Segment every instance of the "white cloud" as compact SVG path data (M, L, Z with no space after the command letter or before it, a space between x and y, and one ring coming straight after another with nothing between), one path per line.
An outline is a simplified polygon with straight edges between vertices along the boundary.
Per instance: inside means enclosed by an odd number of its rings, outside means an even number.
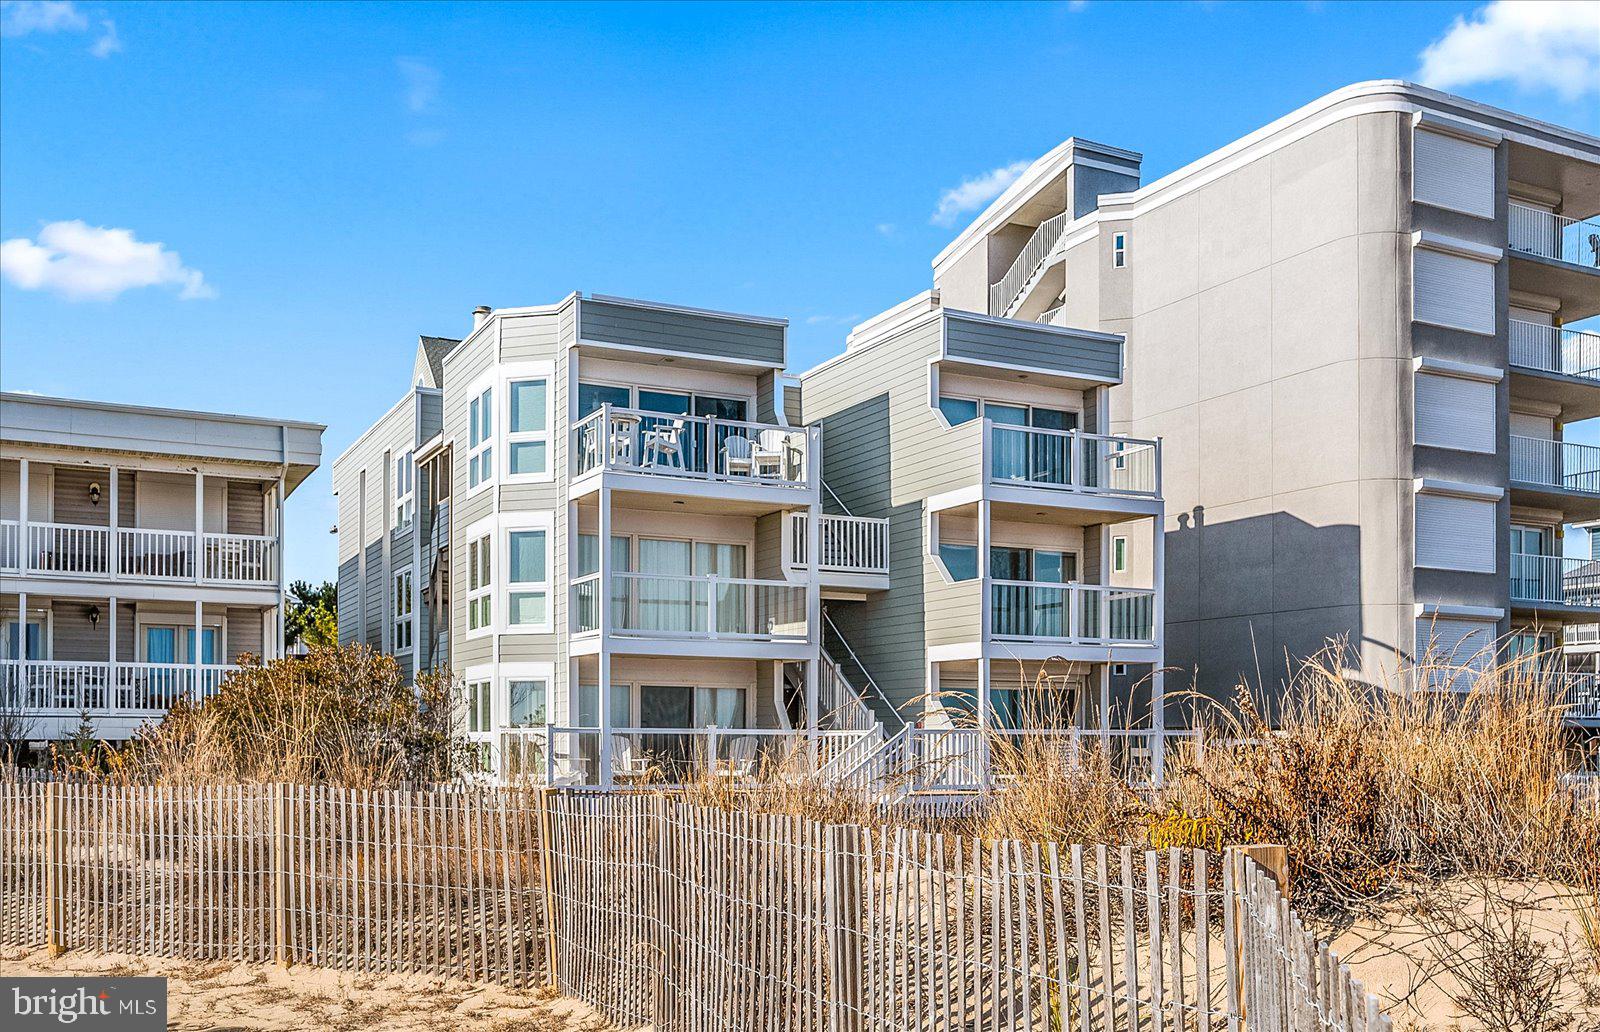
M892 223L878 223L875 228L879 234L886 237L893 236L896 231L896 226Z
M1525 91L1548 89L1571 102L1590 92L1600 93L1600 0L1496 0L1467 16L1458 16L1443 36L1422 51L1417 76L1421 82L1445 90L1483 82L1508 81Z
M90 48L90 53L97 58L105 58L123 49L114 21L108 18L100 20L102 35Z
M51 222L41 229L36 240L16 238L0 242L0 275L21 289L47 291L72 301L113 299L128 289L158 286L175 287L181 300L216 297L216 291L204 281L203 273L184 265L179 255L158 242L140 242L130 230L89 226L80 220Z
M952 226L961 214L982 208L1005 190L1032 162L1020 161L1007 166L993 169L978 176L964 180L960 185L941 192L935 212L929 219L934 225Z
M395 60L405 84L404 99L408 110L417 114L426 113L436 106L442 77L436 68L415 59L402 57Z
M88 30L88 19L71 0L0 0L0 35L18 37L34 33L79 32Z

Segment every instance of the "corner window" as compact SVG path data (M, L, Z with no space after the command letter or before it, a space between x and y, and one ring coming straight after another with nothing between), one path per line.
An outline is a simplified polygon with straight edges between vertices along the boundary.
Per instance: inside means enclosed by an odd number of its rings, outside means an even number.
M483 391L479 397L472 399L469 405L469 448L468 479L469 489L475 488L493 478L492 451L492 408L493 392L491 388Z
M395 509L394 514L394 529L403 530L411 525L415 511L415 486L414 451L408 450L395 459L394 482Z
M526 728L543 726L547 721L547 682L542 679L512 679L507 682L507 703L505 721L507 727Z
M1127 233L1115 233L1113 237L1113 268L1122 268L1126 266L1127 250Z
M938 549L939 556L952 580L959 581L972 580L978 578L978 552L977 545L940 542Z
M1112 543L1112 571L1118 573L1127 572L1127 554L1128 538L1124 536L1114 536Z
M959 425L977 418L979 413L979 404L977 400L963 398L940 396L939 401L939 408L945 419L952 425Z
M511 380L508 385L509 407L506 440L508 474L512 476L544 476L548 470L549 431L548 412L548 380L544 378Z
M509 531L507 545L507 624L532 630L549 628L549 533L543 529Z
M393 651L397 653L411 652L414 642L413 595L413 570L408 567L397 572L394 578L394 592L392 609L393 617Z
M488 629L492 626L492 586L491 539L489 535L484 535L468 543L468 578L467 611L469 632Z
M466 686L466 731L471 734L481 734L493 731L491 682L487 680L468 682Z

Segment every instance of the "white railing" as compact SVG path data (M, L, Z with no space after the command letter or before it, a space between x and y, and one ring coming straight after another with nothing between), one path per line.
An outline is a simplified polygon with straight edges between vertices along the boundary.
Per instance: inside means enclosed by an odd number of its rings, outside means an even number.
M81 576L105 576L109 568L109 533L107 527L54 523L31 523L26 524L28 541L26 552L27 569L29 573L58 574Z
M545 784L553 786L597 786L608 782L602 775L602 752L610 753L610 784L624 785L645 784L664 786L688 784L710 778L747 781L763 773L775 774L786 768L803 775L815 762L809 753L795 755L805 747L805 733L787 729L766 729L708 726L700 728L613 728L608 733L593 727L549 726L543 748Z
M1568 719L1589 721L1600 720L1600 675L1587 672L1568 672L1555 675L1556 687L1560 697L1567 707L1563 715Z
M1513 365L1587 379L1600 381L1600 333L1589 332L1511 319L1509 331L1509 357Z
M134 715L166 712L179 700L198 701L216 692L227 675L239 667L225 664L169 664L93 661L0 660L0 697L26 714L74 715L86 711L92 715Z
M1600 267L1600 219L1578 220L1512 202L1508 206L1508 243L1512 250L1579 265Z
M819 523L819 547L818 568L825 571L846 573L885 574L889 573L888 519L824 514ZM808 526L808 513L792 511L789 515L789 564L791 568L804 568L807 562Z
M1038 316L1035 321L1042 324L1053 324L1056 315L1060 312L1064 305L1058 305L1045 311Z
M613 634L630 637L765 641L809 641L807 593L804 586L785 582L715 576L671 576L622 572L612 576L613 599L610 609Z
M818 663L818 713L829 720L833 729L847 731L866 731L879 723L870 707L832 659L825 652Z
M22 566L21 525L19 521L3 520L0 524L0 571L13 572L20 572Z
M137 528L121 528L118 533L119 575L131 579L194 579L194 535L192 531Z
M1153 644L1155 637L1154 612L1155 590L1072 583L1025 582L992 580L991 632L995 638L1101 644Z
M202 540L204 553L204 580L238 583L273 584L276 580L276 540L267 536L205 533Z
M1044 221L1037 227L1000 281L991 286L989 315L1008 316L1025 287L1051 253L1071 218L1070 212L1063 212Z
M1600 447L1513 435L1510 439L1510 474L1512 480L1580 492L1600 494Z
M819 428L793 428L769 424L618 408L608 405L584 418L571 430L576 475L581 476L597 469L703 480L806 488Z
M1545 555L1514 553L1510 557L1510 596L1514 601L1583 606L1600 605L1600 561Z
M990 438L991 482L1092 493L1157 497L1160 493L1160 441L1039 428L1013 426L986 422Z
M1600 644L1600 624L1569 624L1563 627L1563 645L1589 645Z

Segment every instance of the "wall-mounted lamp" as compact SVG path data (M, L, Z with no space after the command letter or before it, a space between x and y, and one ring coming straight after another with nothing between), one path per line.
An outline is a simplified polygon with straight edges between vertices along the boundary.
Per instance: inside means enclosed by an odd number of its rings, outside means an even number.
M97 627L99 621L101 616L101 609L97 606L89 606L87 609L87 616L92 626Z
M100 503L102 492L101 485L97 482L93 482L89 485L88 492L92 504L97 505Z

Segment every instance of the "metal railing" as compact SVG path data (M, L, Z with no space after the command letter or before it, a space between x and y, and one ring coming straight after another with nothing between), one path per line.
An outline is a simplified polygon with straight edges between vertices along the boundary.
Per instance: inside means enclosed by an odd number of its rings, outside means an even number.
M1509 355L1512 365L1592 380L1600 382L1600 334L1561 327L1511 319L1509 323Z
M1600 606L1600 561L1545 555L1514 553L1510 557L1510 595L1513 601L1582 606Z
M1572 264L1600 268L1600 219L1573 219L1511 201L1508 206L1508 243L1511 250L1534 255Z
M809 641L807 593L805 586L786 582L712 576L672 576L636 573L612 574L611 633L630 637L765 641ZM578 616L598 626L598 605L580 595L579 602L588 608ZM598 587L586 589L591 600Z
M1072 221L1070 212L1063 212L1039 224L1001 280L991 286L989 315L1008 316L1025 287L1051 253L1067 225Z
M998 483L1106 494L1158 497L1160 493L1160 441L1039 428L1015 426L985 422L990 438L991 482Z
M1052 324L1056 316L1065 305L1058 305L1040 314L1035 321L1042 324Z
M1512 435L1510 439L1510 472L1511 480L1580 492L1600 494L1600 447L1546 439Z
M818 568L825 571L846 573L885 574L889 572L888 519L824 514L820 518ZM792 512L788 514L789 526L790 568L804 568L807 563L808 526L809 518L806 512Z
M1155 639L1154 612L1155 590L1072 583L1067 584L992 580L991 632L993 637L1095 644L1153 644Z
M581 476L597 469L704 480L805 488L809 482L809 469L819 428L794 428L768 424L613 407L608 404L581 420L571 431L576 475Z
M1589 672L1565 672L1554 675L1556 695L1566 706L1564 717L1571 720L1600 721L1600 674Z
M96 661L0 660L0 698L26 715L42 714L73 715L86 711L91 715L138 715L163 713L180 700L198 701L216 692L227 675L240 668L227 664L172 664Z
M105 526L29 521L25 532L19 520L0 521L0 570L20 574L137 580L195 580L195 534L191 531L117 527L114 550L111 528ZM219 584L272 585L277 577L277 542L272 536L208 533L202 535L202 581Z

